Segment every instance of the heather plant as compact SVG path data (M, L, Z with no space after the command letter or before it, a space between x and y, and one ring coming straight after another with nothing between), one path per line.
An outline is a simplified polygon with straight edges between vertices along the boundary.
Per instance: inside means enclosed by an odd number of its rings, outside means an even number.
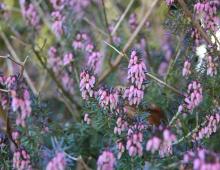
M143 170L171 169L220 170L220 146L219 142L220 110L220 78L219 74L220 40L220 0L214 0L116 0L112 1L108 0L23 0L13 1L3 0L0 4L0 138L0 169L29 170L41 169L52 170L66 170L71 169L82 170L145 169Z

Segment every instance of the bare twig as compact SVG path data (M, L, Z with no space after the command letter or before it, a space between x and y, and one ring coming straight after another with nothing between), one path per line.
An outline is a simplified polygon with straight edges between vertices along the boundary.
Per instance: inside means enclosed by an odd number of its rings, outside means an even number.
M149 17L156 5L159 1L160 0L155 0L152 4L150 8L146 13L138 26L125 45L122 51L125 52L126 52L131 45L134 40ZM100 83L119 65L123 57L123 55L119 54L116 58L114 62L113 62L111 67L107 69L103 73L99 78L98 80L98 84Z
M177 112L173 117L169 123L168 125L171 126L178 117L179 117L180 113L181 112Z
M83 20L91 26L96 30L98 31L96 32L98 32L107 37L108 37L108 34L101 29L99 28L92 22L86 17L84 17Z
M180 5L182 8L186 16L188 16L191 20L191 21L196 28L199 32L201 35L205 40L208 44L212 44L212 42L210 38L203 29L200 25L197 19L193 17L193 15L188 8L185 2L183 1L185 0L177 0Z
M19 63L21 63L21 62L15 51L9 41L5 34L5 33L0 30L0 35L7 47L12 56L13 56L14 60L15 61ZM24 77L27 82L27 83L35 96L36 95L38 94L36 88L35 89L34 85L25 69L23 71Z
M131 0L125 10L121 16L119 20L113 29L113 31L111 33L112 36L114 36L121 23L124 19L131 7L135 1L136 0Z
M174 92L180 95L185 97L182 93L170 85L164 82L153 75L147 72L146 75L148 75L151 79L155 79L154 80L168 88Z
M81 110L81 106L79 105L77 101L74 100L73 96L72 96L65 90L60 82L56 77L53 71L47 67L47 66L41 58L41 57L38 51L34 49L34 46L32 49L37 58L41 64L51 77L55 82L58 88L60 89L64 96L66 96L68 99L69 100L75 105L78 110ZM77 115L76 115L77 117L79 116Z
M109 25L107 16L106 9L105 5L104 0L101 0L103 8L104 17L107 33L108 31L108 34L109 38L111 44L112 42L112 38L111 33L109 29Z
M173 145L179 144L180 143L185 139L189 138L192 134L198 131L200 127L205 125L206 121L206 119L200 126L196 126L196 128L191 131L186 135L181 138L172 144Z
M165 82L156 77L150 73L148 72L146 72L146 75L152 79L163 85L176 93L180 95L185 97L183 94L176 89ZM128 59L128 58L125 53L122 52L117 49L117 48L110 44L104 41L104 42L118 53L123 57L126 57L127 61Z

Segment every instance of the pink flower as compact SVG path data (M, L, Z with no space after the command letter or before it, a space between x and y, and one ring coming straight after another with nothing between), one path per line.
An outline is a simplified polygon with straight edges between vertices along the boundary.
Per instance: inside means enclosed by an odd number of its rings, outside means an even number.
M80 90L82 94L82 98L86 100L90 99L89 98L89 97L93 97L94 93L95 79L95 75L94 77L91 73L90 74L88 70L84 70L86 71L82 71L80 74Z
M216 132L220 122L220 115L219 113L215 113L217 114L211 115L206 117L206 121L204 125L201 127L200 128L197 132L193 133L192 138L193 136L193 141L195 141L205 138L209 138L211 135L212 134Z
M108 151L104 151L99 157L97 163L97 170L113 170L116 163L115 157L114 156L112 152Z
M184 156L184 158L182 162L184 164L193 164L193 170L218 170L220 167L220 159L219 154L213 152L205 149L199 148L197 148L193 151L187 151Z
M207 58L207 75L211 76L212 77L216 75L217 75L217 63L215 61L214 62L212 57L210 54Z
M70 64L73 60L73 54L69 52L70 53L66 53L63 58L63 65L65 66Z
M84 115L84 122L86 122L89 126L91 124L91 120L89 115L90 114L86 113Z
M13 167L14 169L23 170L32 170L31 162L30 160L30 156L27 152L26 150L22 149L18 149L15 153L14 151L13 158Z
M33 4L29 3L28 5L25 1L20 0L20 4L22 12L22 13L28 24L32 26L37 29L39 28L40 22L40 17L38 15L36 8Z
M62 64L63 66L61 58L58 56L58 53L56 48L52 46L52 47L49 48L48 53L48 64L51 69L52 67L52 69L56 74L60 72L61 68Z
M52 16L54 20L52 24L52 29L57 37L61 37L63 34L64 33L63 28L63 23L65 19L64 15L63 17L60 11L55 11L53 12L52 12L51 16Z
M77 33L75 38L72 44L73 48L74 46L74 49L78 50L79 49L83 50L81 49L85 48L85 42L87 39L88 38L86 34L84 33Z
M47 165L46 170L65 170L66 164L65 155L66 154L62 152L58 152L55 156Z
M162 136L154 136L148 140L147 144L146 145L146 149L147 151L151 151L151 153L156 153L154 152L159 151L160 156L162 157L167 156L171 154L172 154L172 143L176 141L176 136L168 129L161 127L158 130L160 131L157 133L162 133Z
M172 5L174 2L174 0L166 0L167 5Z
M120 134L128 128L128 124L126 120L125 121L122 117L118 117L117 121L116 122L116 127L114 129L114 133L117 134L122 135Z
M80 0L69 0L68 2L71 7L73 7L74 11L79 12L84 11L84 9L88 7L90 5L91 1L92 0L82 0L84 1Z
M143 135L142 131L143 129L142 125L136 124L133 126L132 126L128 129L127 138L126 149L128 150L129 156L133 157L137 155L140 157L143 155L143 147L141 143L143 142Z
M191 64L187 59L184 63L184 68L183 66L182 74L184 77L188 77L191 73Z
M123 98L128 100L130 106L131 105L139 105L144 96L144 91L135 87L136 86L132 85L130 87L126 89L124 93Z
M101 62L101 55L99 51L93 51L88 54L88 59L87 66L94 70L95 72L96 73L97 73L101 66L100 64Z
M100 88L98 91L98 99L101 106L106 109L107 108L108 108L111 110L117 109L116 108L118 104L119 96L119 92L117 90L104 88Z
M20 111L16 119L16 124L25 127L25 119L30 116L32 110L31 107L31 103L29 94L28 90L25 89L23 90L23 94L22 98L18 97L18 93L17 95L16 91L12 90L11 92L12 100L11 104L13 111L18 111L19 108Z
M146 67L143 61L139 60L138 55L137 57L137 53L136 51L132 51L130 61L129 59L128 72L128 77L127 77L130 82L135 85L138 89L142 89L143 87L142 88L143 82L144 82L146 78L145 74L146 70Z
M136 28L138 24L137 21L137 17L136 13L132 13L129 17L129 22L130 30L133 32Z

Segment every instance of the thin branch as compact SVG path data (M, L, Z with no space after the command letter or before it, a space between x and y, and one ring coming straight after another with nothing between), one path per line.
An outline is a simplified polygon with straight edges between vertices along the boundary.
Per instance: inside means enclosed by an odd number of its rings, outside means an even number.
M124 19L130 9L133 4L135 0L131 0L125 10L121 16L119 20L113 29L112 33L111 31L111 36L114 36L121 23Z
M9 51L13 57L16 62L21 63L21 62L15 51L9 41L4 32L0 30L0 35ZM24 78L26 79L27 83L35 96L36 95L38 94L36 88L35 89L34 85L25 69L23 70Z
M168 125L171 126L178 117L179 117L180 113L181 112L177 112L173 117L169 123Z
M173 87L165 82L156 77L150 73L146 72L146 75L152 79L163 85L173 91L179 95L186 97L183 95L183 94ZM123 57L126 57L127 61L128 59L128 58L125 53L122 52L117 49L117 48L110 44L104 41L104 42L118 53Z
M197 19L194 18L193 15L188 8L185 2L183 1L185 0L177 0L180 5L182 8L186 16L188 16L191 20L191 21L196 28L199 32L201 35L205 40L208 44L212 44L212 42L210 38L203 29L200 25Z
M108 22L106 10L104 0L101 0L103 8L104 16L105 23L107 32L108 32L108 34L110 42L111 44L113 42L112 39L111 33L109 29L109 23Z
M72 96L65 90L60 82L56 77L53 71L46 66L46 65L41 58L41 57L38 51L33 48L32 49L33 51L39 61L44 68L55 82L58 88L60 89L64 96L66 96L68 99L69 100L75 105L78 110L81 110L81 106L78 103L78 102L73 99L73 96Z
M86 22L96 30L98 30L96 31L102 34L107 37L108 37L108 34L101 29L99 28L92 22L86 17L85 17L82 19Z
M170 85L164 82L153 75L147 72L146 75L148 75L148 76L156 81L161 84L168 88L179 95L185 97L182 93Z
M177 141L172 144L172 145L176 145L180 143L185 139L189 138L192 134L198 131L200 127L205 125L206 121L206 119L200 126L196 126L196 128L191 131L186 135L181 138Z
M122 51L125 52L126 52L131 45L134 40L142 28L152 12L156 5L159 1L160 0L155 0L152 4L150 8L146 13L138 26L125 45ZM103 73L99 78L98 80L98 84L100 83L119 65L123 57L123 55L119 54L116 58L111 67L107 69Z

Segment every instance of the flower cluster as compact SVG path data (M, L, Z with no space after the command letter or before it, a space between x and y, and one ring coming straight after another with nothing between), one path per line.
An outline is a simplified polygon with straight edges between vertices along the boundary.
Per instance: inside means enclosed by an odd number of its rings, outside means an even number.
M20 3L22 14L27 22L27 24L28 24L37 29L39 28L40 22L40 18L37 11L35 6L31 3L27 4L26 1L22 0L20 0Z
M146 72L146 68L145 64L142 60L141 61L137 55L137 52L133 50L131 54L131 57L129 61L128 70L128 75L127 79L129 80L132 85L125 90L123 97L128 99L130 105L137 105L140 103L144 96L144 88L143 84L146 79L145 72Z
M188 86L188 88L186 96L184 100L184 104L179 106L178 111L178 112L191 111L201 103L203 99L202 90L201 84L199 82L195 81L191 82Z
M160 126L159 129L159 135L153 136L151 139L149 139L146 145L146 149L147 151L151 151L153 153L158 150L161 157L167 156L171 154L172 154L172 143L176 141L176 137L169 129L165 128L164 128ZM162 135L161 137L160 135L161 133Z
M146 70L146 67L144 62L140 60L138 56L137 57L137 53L136 51L132 51L130 61L129 59L128 72L128 77L127 77L130 82L135 85L138 89L142 89L143 83L146 78L145 74Z
M70 52L66 52L68 53L64 54L63 61L63 65L65 66L70 64L74 59L74 57L72 53Z
M87 66L88 66L93 70L94 70L95 73L99 73L98 72L101 67L101 63L100 65L101 61L101 55L100 51L95 51L93 47L92 49L90 48L88 55L88 59ZM87 44L87 48L88 50L88 46Z
M72 43L72 47L73 45L74 49L79 50L79 49L82 50L83 48L87 48L86 47L85 43L86 44L85 42L89 39L88 38L87 34L83 33L79 33L81 32L77 33L75 38Z
M130 86L130 87L125 90L123 97L128 99L129 103L129 105L136 105L140 104L140 103L144 96L144 91L140 89L139 89L133 85Z
M173 4L174 2L174 0L166 0L167 5L169 5L169 6Z
M116 163L116 161L114 155L111 151L105 150L107 151L103 151L103 152L99 157L97 163L97 170L113 170Z
M30 116L32 110L31 107L30 95L28 90L26 89L19 89L22 91L20 92L19 93L23 92L22 93L20 97L17 91L13 90L11 92L12 101L11 104L12 110L15 111L20 110L19 114L16 119L16 124L19 125L23 126L24 128L25 124L25 119Z
M201 17L202 15L202 19L205 29L211 29L212 31L216 31L218 23L217 11L218 7L220 4L220 2L215 0L204 0L203 2L199 2L194 5L194 9L196 13L197 14Z
M88 7L90 5L91 1L92 0L82 0L84 1L78 0L68 0L68 4L73 8L75 12L79 12L84 11L84 9Z
M58 74L60 72L62 64L62 60L61 59L58 55L57 49L56 48L52 46L52 47L49 48L48 53L48 63L49 67L51 67L54 72L54 73Z
M17 76L8 76L8 77L1 75L0 78L0 83L1 87L4 87L6 89L11 89L16 85L17 81ZM1 104L3 108L3 109L7 109L6 108L9 104L10 102L9 97L7 93L4 93L0 92Z
M133 157L137 155L140 157L143 155L143 147L141 143L143 142L143 132L142 132L144 128L144 125L142 124L136 124L132 126L128 129L127 138L126 149L128 150L129 156Z
M65 18L61 13L61 11L55 11L51 13L52 19L53 17L52 29L55 34L57 37L61 37L62 36L64 32L63 27L63 23L65 19Z
M209 138L211 134L215 133L217 130L220 120L220 115L219 113L215 113L217 114L211 115L206 117L206 121L204 126L203 126L196 132L192 135L193 140L199 140L205 138Z
M18 131L13 131L11 135L12 137L12 138L16 144L19 144L19 140L21 136L21 133Z
M112 110L116 109L116 108L118 104L119 97L119 93L118 91L114 89L101 88L98 90L97 97L98 95L99 105L100 103L101 107L106 108L110 108L110 110Z
M219 155L211 151L201 148L197 148L196 150L192 151L187 151L184 156L182 163L184 168L184 165L188 165L192 163L193 165L193 170L216 170L220 169L220 159Z
M64 152L58 152L54 158L47 164L46 170L65 170L66 165L65 154Z
M88 113L85 113L84 116L84 123L85 121L88 125L91 124L91 119Z
M93 97L94 93L95 80L95 76L87 70L85 70L81 72L80 75L80 90L82 94L82 97L84 100L88 100L90 98L88 97Z
M191 73L191 62L190 64L189 60L187 60L184 62L184 66L182 72L183 77L188 77Z
M210 55L209 55L206 60L207 60L207 75L211 76L212 77L216 75L217 75L217 65L218 65L214 60L213 62L213 57Z
M136 28L138 24L137 21L137 17L136 13L132 13L129 17L129 22L130 30L133 32Z
M116 123L116 127L114 129L114 133L117 134L122 135L120 134L128 128L128 124L126 120L125 120L120 116L119 118L118 116Z
M13 157L13 167L14 169L23 170L32 170L31 162L30 160L30 156L25 149L18 149L18 150L14 152Z

